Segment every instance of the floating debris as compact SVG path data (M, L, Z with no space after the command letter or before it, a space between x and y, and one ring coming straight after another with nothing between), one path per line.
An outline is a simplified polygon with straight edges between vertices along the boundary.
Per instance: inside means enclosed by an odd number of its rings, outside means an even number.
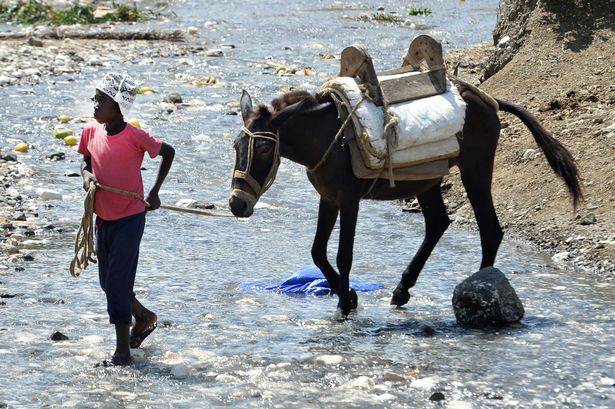
M212 76L206 76L208 77L197 78L193 79L190 83L194 86L212 86L217 83L217 81L216 77Z
M127 121L127 122L135 127L139 129L141 129L141 127L140 123L137 119L133 118L132 118Z
M77 145L78 140L77 139L74 135L70 135L63 138L65 145L69 146L73 146Z
M62 127L58 127L54 128L54 137L58 139L63 139L69 136L74 135L74 131L68 128Z
M152 87L146 86L141 86L136 89L137 94L148 95L153 93L156 92Z
M28 144L24 142L21 142L17 144L14 149L16 152L23 153L27 153L29 150L29 144Z

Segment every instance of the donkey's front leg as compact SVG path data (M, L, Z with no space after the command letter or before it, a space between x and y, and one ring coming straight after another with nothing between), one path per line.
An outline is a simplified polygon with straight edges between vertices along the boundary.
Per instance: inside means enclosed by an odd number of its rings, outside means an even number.
M330 236L336 222L339 212L339 208L336 204L326 201L321 198L319 206L318 221L317 228L311 251L312 257L314 262L324 275L328 282L332 292L337 294L339 289L339 275L331 265L327 258L327 247Z
M340 274L339 293L338 291L339 299L338 308L344 318L348 315L352 309L356 309L358 303L358 299L355 291L349 288L349 274L352 266L354 242L359 204L358 200L342 204L340 215L340 236L337 257L337 266Z

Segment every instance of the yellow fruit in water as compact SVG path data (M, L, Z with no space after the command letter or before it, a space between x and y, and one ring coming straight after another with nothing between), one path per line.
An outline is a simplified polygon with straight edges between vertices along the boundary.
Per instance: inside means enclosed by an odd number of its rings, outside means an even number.
M60 127L58 127L54 129L54 134L55 138L62 139L63 139L68 136L73 135L74 135L74 133L71 129Z
M66 115L60 115L56 118L62 123L66 123L69 122L72 118L70 116Z
M154 92L154 89L148 86L142 86L137 88L137 94L150 94Z
M132 118L126 121L135 127L139 129L141 129L141 126L138 120L134 118Z
M70 135L63 138L65 144L69 146L75 146L77 143L77 139L74 135Z
M21 142L16 145L14 149L16 152L25 153L27 153L29 150L29 146L27 143L23 142Z

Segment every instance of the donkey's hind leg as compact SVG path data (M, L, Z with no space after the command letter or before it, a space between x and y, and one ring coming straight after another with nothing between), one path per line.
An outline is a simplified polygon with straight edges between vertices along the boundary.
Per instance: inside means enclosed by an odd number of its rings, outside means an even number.
M450 224L440 189L440 183L436 183L433 187L417 196L425 221L425 234L424 239L419 249L403 273L400 281L393 293L390 305L402 306L409 301L410 295L408 289L414 286L425 263L439 240Z
M493 167L493 160L489 161L467 160L467 158L462 158L459 163L461 178L465 188L469 200L474 212L480 234L482 254L481 269L485 267L493 266L501 242L503 237L503 232L498 220L494 206L491 191L491 186Z

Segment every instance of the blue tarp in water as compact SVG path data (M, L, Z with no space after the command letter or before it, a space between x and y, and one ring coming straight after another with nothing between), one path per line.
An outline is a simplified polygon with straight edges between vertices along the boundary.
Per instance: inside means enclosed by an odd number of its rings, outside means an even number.
M280 293L297 294L320 296L329 295L331 291L328 283L321 271L317 268L305 268L296 272L286 280L279 284L259 282L249 282L240 284L239 288L252 291L264 291ZM359 292L364 292L378 290L384 288L383 284L374 283L356 282L350 281L350 287Z

